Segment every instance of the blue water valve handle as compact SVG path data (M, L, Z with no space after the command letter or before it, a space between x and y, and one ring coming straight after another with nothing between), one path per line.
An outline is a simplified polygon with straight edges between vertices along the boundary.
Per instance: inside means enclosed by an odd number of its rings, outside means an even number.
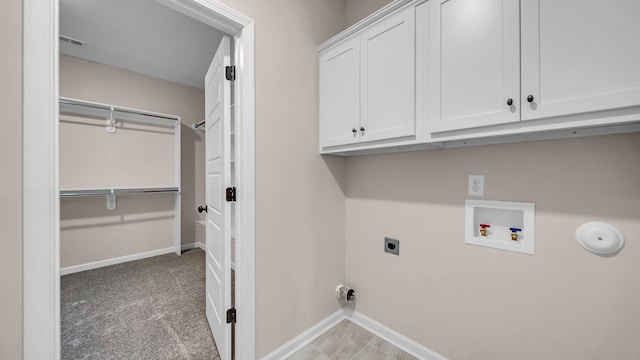
M518 234L516 233L523 231L519 228L511 227L509 228L512 233L511 234L511 240L514 241L518 241Z

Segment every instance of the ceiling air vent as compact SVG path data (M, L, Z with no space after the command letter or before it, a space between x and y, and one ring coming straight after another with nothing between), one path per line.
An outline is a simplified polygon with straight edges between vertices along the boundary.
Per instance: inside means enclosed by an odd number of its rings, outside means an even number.
M59 40L63 42L66 42L73 45L82 47L86 47L86 42L84 41L73 38L60 34L59 36Z

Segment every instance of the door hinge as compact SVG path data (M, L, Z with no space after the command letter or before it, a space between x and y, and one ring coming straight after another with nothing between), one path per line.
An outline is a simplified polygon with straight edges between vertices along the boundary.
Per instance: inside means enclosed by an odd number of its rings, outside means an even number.
M227 324L232 323L236 323L236 310L235 308L231 308L226 311L226 322Z
M226 66L226 79L230 81L234 81L236 76L235 75L235 71L236 67L234 66Z
M235 202L236 200L236 188L234 187L230 187L226 188L226 201L231 202Z

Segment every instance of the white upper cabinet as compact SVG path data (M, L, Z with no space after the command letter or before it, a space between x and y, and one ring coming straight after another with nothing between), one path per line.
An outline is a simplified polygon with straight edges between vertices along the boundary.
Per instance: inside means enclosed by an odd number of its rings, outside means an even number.
M572 126L566 116L640 105L640 67L636 64L640 58L640 1L628 0L597 1L592 0L433 0L428 2L429 11L418 12L418 21L429 23L430 35L427 40L429 52L421 61L428 64L428 75L423 81L429 89L426 104L427 130L433 134L450 131L513 123L523 120L558 118L556 122ZM607 125L603 119L594 125ZM535 131L544 131L546 127L542 126Z
M640 131L640 5L640 0L396 0L318 47L320 63L320 153L344 155L412 150Z
M429 19L419 19L430 24L430 37L429 71L429 98L427 111L429 122L428 131L435 132L454 130L519 121L520 76L519 51L519 2L512 0L432 0Z
M615 0L611 1L593 0L522 0L522 113L522 120L536 119L640 105L640 0Z
M383 21L364 32L361 36L362 57L361 62L362 81L361 108L362 112L361 123L361 141L370 141L415 135L415 24L413 7Z
M358 37L347 41L319 55L319 71L320 83L319 94L320 110L319 114L320 122L320 147L326 147L342 145L357 142L359 138L360 116L360 42Z
M413 7L409 7L392 14L326 49L320 51L319 61L320 143L321 150L332 147L347 145L360 145L361 143L386 140L396 140L416 135L415 113L415 20Z

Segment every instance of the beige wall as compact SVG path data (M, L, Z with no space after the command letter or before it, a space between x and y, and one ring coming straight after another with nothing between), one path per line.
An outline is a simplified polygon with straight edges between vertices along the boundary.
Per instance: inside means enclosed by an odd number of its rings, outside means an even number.
M635 240L640 232L640 166L640 134L619 135L371 156L349 158L347 164L346 281L358 291L356 310L452 359L494 360L521 359L640 359L640 288L636 279L640 269L640 247ZM464 205L468 174L485 174L485 200L532 201L536 204L536 252L535 256L464 244ZM602 257L585 252L575 240L574 233L578 225L590 221L605 221L617 226L627 239L624 249L614 257ZM383 253L383 240L386 235L400 240L400 257Z
M182 116L182 244L195 242L194 220L201 217L195 209L204 199L204 133L192 130L189 125L204 119L204 94L202 90L114 68L72 57L61 55L60 60L60 94L63 96ZM60 188L76 187L125 186L167 186L172 183L173 169L173 136L162 129L128 124L126 129L120 128L116 134L108 134L102 124L61 115L60 138ZM61 266L65 267L173 246L173 196L169 195L119 196L116 211L106 211L105 198L90 198L63 200L61 204Z
M344 159L329 157L324 158L318 155L318 106L317 53L315 47L342 30L344 23L344 4L342 0L282 0L266 1L244 0L222 0L228 5L254 19L256 32L256 181L256 229L257 325L256 331L257 357L263 356L339 309L333 293L337 283L344 280L344 196L340 186L344 173ZM238 189L240 197L243 189Z
M350 26L354 24L388 4L392 2L391 0L345 0L345 28Z
M0 40L3 50L0 60L0 102L3 114L3 128L0 132L0 165L2 171L0 177L0 216L2 227L2 250L0 256L0 358L9 360L22 358L22 185L22 85L21 81L22 71L22 39L21 32L22 4L21 0L6 0L0 6Z
M117 196L117 208L113 210L107 210L105 197L91 197L62 199L60 209L60 265L62 269L69 267L136 254L174 247L174 196L170 194L152 194L150 195L137 195ZM193 230L193 217L186 230ZM194 239L188 242L195 242L195 233Z

